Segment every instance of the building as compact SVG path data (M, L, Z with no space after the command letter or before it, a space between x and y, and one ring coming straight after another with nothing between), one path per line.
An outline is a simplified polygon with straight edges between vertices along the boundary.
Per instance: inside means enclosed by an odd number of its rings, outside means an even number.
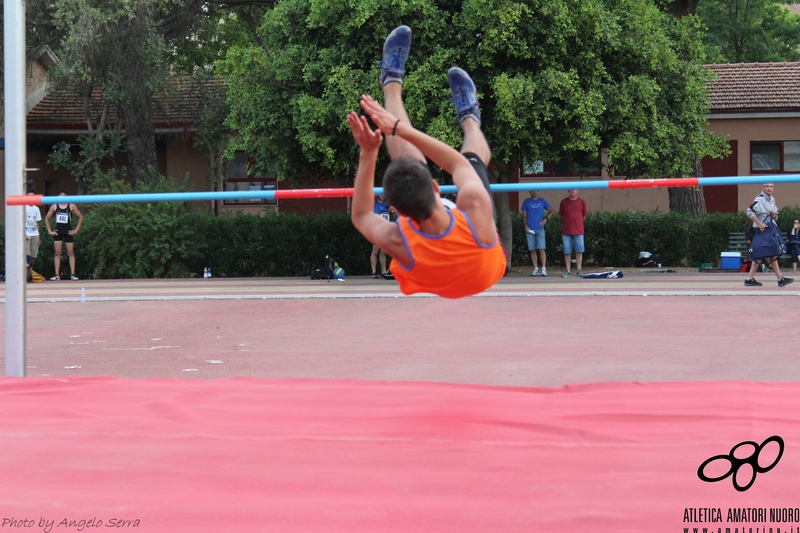
M722 160L703 160L704 176L777 174L786 173L800 173L800 62L790 63L711 64L710 68L718 77L710 85L712 108L708 117L710 131L727 138L731 149L730 156ZM744 209L761 190L759 185L734 185L706 188L705 195L708 211L735 212ZM780 184L775 191L779 205L800 205L800 183Z
M703 176L751 175L800 172L800 63L709 64L716 77L709 85L712 108L707 117L709 130L728 139L732 154L723 160L703 159ZM224 98L225 83L220 80L201 88L194 79L177 77L170 81L167 92L155 98L154 109L158 171L182 183L185 179L189 189L199 191L217 190L220 186L228 190L267 190L289 185L272 174L254 176L246 153L242 152L226 165L222 181L213 171L215 167L210 151L195 147L196 122L206 97ZM34 180L38 192L52 197L62 189L71 194L77 193L77 182L65 170L53 168L47 160L55 145L63 141L74 143L79 135L89 133L89 123L95 127L102 113L100 93L94 94L89 101L88 113L83 100L67 94L48 90L48 71L58 60L47 46L30 51L28 63L27 103L28 115L28 178ZM581 194L591 211L654 210L668 211L667 189L633 189L629 190L585 189ZM279 205L274 201L195 202L196 208L217 212L238 210L257 213L267 209L304 213L347 210L347 198L288 200ZM760 190L759 185L705 187L704 193L708 211L734 212L742 210ZM523 182L577 180L567 161L537 163L521 170L519 180ZM800 205L800 183L781 184L776 193L780 205ZM596 169L589 169L587 180L609 180L606 169L599 164ZM543 195L553 203L566 195L566 191L553 190ZM512 206L521 204L527 194L509 194ZM125 166L126 156L120 153L108 165ZM4 188L4 168L0 165L0 188ZM0 158L4 151L4 141L0 138ZM317 186L337 186L332 183Z
M717 76L709 85L711 110L708 116L708 130L727 139L732 153L725 159L704 158L701 163L704 176L747 176L763 174L800 173L800 63L748 63L707 65ZM588 189L581 192L590 211L655 210L669 211L669 203L667 189L632 189L628 190ZM761 190L760 185L732 185L726 186L704 187L704 192L708 212L741 212ZM522 170L519 181L571 181L577 178L569 173L569 164L563 162L539 162L537 166ZM800 204L800 182L780 185L776 190L779 206ZM598 165L598 169L586 179L616 179L608 176L606 170ZM551 201L566 197L566 190L542 193ZM521 193L519 205L526 196Z
M216 159L218 155L196 145L197 124L203 109L224 101L227 85L220 79L204 80L176 76L170 80L164 93L155 96L153 106L156 156L159 173L186 185L191 191L238 190L273 190L282 185L288 186L288 182L278 183L276 173L254 174L246 153L240 151L217 172ZM116 125L117 110L113 106L105 107L101 91L96 91L87 99L59 91L49 90L49 70L59 61L48 46L43 46L29 52L26 94L27 100L27 180L32 180L39 195L56 196L62 190L69 194L78 194L78 183L66 169L53 167L49 160L55 146L64 141L75 146L79 136L96 132L100 126L111 128ZM348 201L344 198L292 200L279 207L277 200L252 200L248 199L202 202L193 202L193 208L218 213L226 211L262 212L266 209L304 213L347 210ZM127 165L127 154L120 153L103 162L103 170ZM0 192L5 190L4 165L0 165ZM4 134L0 138L0 158L4 159ZM5 204L0 207L0 216L4 216ZM322 183L320 187L337 185Z

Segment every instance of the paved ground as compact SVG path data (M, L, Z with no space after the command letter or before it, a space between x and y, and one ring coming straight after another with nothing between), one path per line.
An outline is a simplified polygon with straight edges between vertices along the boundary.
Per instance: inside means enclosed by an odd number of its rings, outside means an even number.
M762 275L763 288L743 288L742 275L683 272L668 274L629 272L620 280L533 278L522 273L514 273L480 296L454 301L425 296L403 297L394 282L361 278L325 282L300 278L264 279L69 281L28 284L27 331L28 376L111 375L134 378L159 377L208 378L241 376L430 381L555 387L567 384L597 382L731 380L800 381L798 322L800 315L800 282L779 290L773 278ZM80 303L81 288L85 288L86 303Z

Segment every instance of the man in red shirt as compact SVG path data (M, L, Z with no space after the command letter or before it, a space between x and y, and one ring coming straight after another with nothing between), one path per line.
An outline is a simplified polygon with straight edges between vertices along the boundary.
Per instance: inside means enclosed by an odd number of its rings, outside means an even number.
M569 277L571 274L570 268L573 249L575 253L577 271L576 275L582 278L582 258L585 250L584 243L584 221L588 213L586 202L578 196L579 189L572 189L567 192L569 196L561 201L559 209L559 214L562 220L562 240L565 259L566 269L561 277Z

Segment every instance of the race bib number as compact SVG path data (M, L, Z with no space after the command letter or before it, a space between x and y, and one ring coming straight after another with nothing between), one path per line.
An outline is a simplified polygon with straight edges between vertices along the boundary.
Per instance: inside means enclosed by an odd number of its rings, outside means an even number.
M60 212L56 214L56 223L59 224L65 224L69 223L69 220L68 213L64 213Z
M381 213L380 216L385 219L385 220L390 221L390 213Z

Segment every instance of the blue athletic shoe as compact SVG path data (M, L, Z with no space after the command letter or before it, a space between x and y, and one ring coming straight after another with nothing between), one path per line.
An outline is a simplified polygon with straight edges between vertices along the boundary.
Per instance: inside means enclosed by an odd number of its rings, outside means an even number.
M397 82L401 83L405 74L405 65L410 49L412 34L410 27L404 25L396 28L391 32L384 43L382 61L378 64L381 68L380 82L382 86L390 82Z
M448 72L448 80L450 85L452 96L452 101L456 106L458 119L460 123L467 118L471 117L481 124L479 105L476 88L473 81L465 71L457 67L453 67Z

